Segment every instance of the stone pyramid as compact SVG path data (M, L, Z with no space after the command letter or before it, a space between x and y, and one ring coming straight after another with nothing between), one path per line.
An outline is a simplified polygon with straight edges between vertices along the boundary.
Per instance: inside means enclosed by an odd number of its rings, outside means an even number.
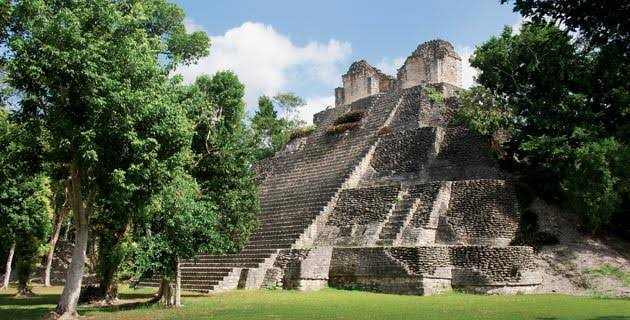
M459 58L447 41L433 40L419 46L398 73L399 78L385 76L374 67L351 68L343 77L344 87L335 90L336 106L316 114L313 119L317 129L309 136L292 140L281 152L259 164L256 169L261 181L261 200L260 227L240 253L219 256L203 255L181 264L183 289L207 292L244 288L279 287L289 289L312 290L326 286L405 294L431 294L454 288L477 292L510 293L531 291L541 282L535 268L532 247L510 246L518 230L520 214L510 176L501 170L491 155L489 141L462 128L448 125L458 102L452 97L459 88ZM435 100L436 91L446 98L443 102ZM144 280L141 285L157 285L156 281Z

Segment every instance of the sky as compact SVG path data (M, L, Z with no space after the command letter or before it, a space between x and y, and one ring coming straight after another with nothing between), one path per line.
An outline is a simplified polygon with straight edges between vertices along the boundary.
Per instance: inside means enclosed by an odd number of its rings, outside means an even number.
M246 101L249 113L255 111L258 97L263 94L272 96L279 92L293 92L306 100L307 104L300 112L300 117L307 122L311 121L313 114L334 103L334 88L341 85L341 76L353 61L363 59L387 73L394 75L404 60L419 44L432 39L440 38L451 42L463 60L463 84L466 88L473 84L475 70L466 63L475 47L494 35L498 35L506 25L518 27L521 22L520 15L513 13L511 5L501 5L498 0L393 0L387 1L301 0L171 0L185 9L187 29L191 31L203 30L211 37L210 55L197 63L177 70L188 81L193 81L199 74L212 74L221 70L233 70L246 87Z

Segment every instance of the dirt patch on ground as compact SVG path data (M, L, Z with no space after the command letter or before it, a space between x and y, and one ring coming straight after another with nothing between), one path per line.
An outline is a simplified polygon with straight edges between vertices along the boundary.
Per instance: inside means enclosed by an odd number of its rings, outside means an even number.
M575 216L561 211L557 207L549 205L541 200L535 200L529 208L537 214L539 230L557 236L559 244L541 247L537 253L537 261L541 273L542 283L537 290L538 293L562 293L576 295L600 295L620 297L630 297L630 284L628 280L630 275L630 243L616 238L595 238L584 235L577 230L578 223Z

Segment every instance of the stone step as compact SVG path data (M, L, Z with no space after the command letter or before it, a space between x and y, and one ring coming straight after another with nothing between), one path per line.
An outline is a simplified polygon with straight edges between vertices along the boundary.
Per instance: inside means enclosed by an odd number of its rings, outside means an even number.
M257 268L259 265L259 263L249 263L229 262L201 262L197 263L182 263L180 264L182 268L206 267L209 268L240 268L238 267L247 268Z
M196 280L201 282L202 281L222 281L227 275L226 276L212 275L204 276L206 275L192 275L182 274L182 280Z
M182 271L191 272L204 273L208 274L213 273L211 274L229 273L232 269L233 268L219 267L213 267L193 266L189 266L185 267L181 267Z
M274 235L285 235L289 236L296 235L300 236L303 232L304 228L296 228L292 230L282 229L270 229L272 230L266 229L260 229L253 233L251 237L250 236L250 241L257 238L262 237L266 237Z
M253 256L259 257L265 255L270 255L275 253L278 251L275 249L243 249L241 252L222 255L201 254L197 256L198 258L219 257L239 256L242 257L248 256L255 257Z
M302 221L280 221L273 223L266 224L261 226L261 229L266 230L273 229L277 229L283 227L295 227L302 226L306 227L310 226L312 220L304 220Z
M215 280L205 281L201 279L186 279L182 278L181 282L182 286L189 285L211 286L215 286L221 282L221 280Z
M299 224L291 225L287 225L273 224L266 227L262 227L256 230L256 232L301 232L308 227L311 223L310 222L306 223L307 222Z
M246 248L251 249L286 249L290 248L295 241L291 241L287 242L266 243L261 244L259 243L248 244Z
M206 258L194 260L188 260L182 262L184 263L263 263L267 257L246 258L248 257L243 258L235 256L231 258L220 257L214 258Z
M295 233L262 233L258 235L255 235L250 238L250 242L253 242L263 240L276 240L291 239L295 239L299 238L302 233L301 232L297 233L293 232Z

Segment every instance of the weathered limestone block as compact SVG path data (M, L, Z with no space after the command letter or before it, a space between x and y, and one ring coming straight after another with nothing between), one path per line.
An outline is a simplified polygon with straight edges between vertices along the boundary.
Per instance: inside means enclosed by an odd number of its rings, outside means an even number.
M294 249L282 250L277 257L273 267L267 269L264 282L262 286L266 288L273 288L280 287L284 289L293 289L303 291L307 291L318 290L327 286L328 282L330 264L332 253L332 247L321 247L313 249Z

